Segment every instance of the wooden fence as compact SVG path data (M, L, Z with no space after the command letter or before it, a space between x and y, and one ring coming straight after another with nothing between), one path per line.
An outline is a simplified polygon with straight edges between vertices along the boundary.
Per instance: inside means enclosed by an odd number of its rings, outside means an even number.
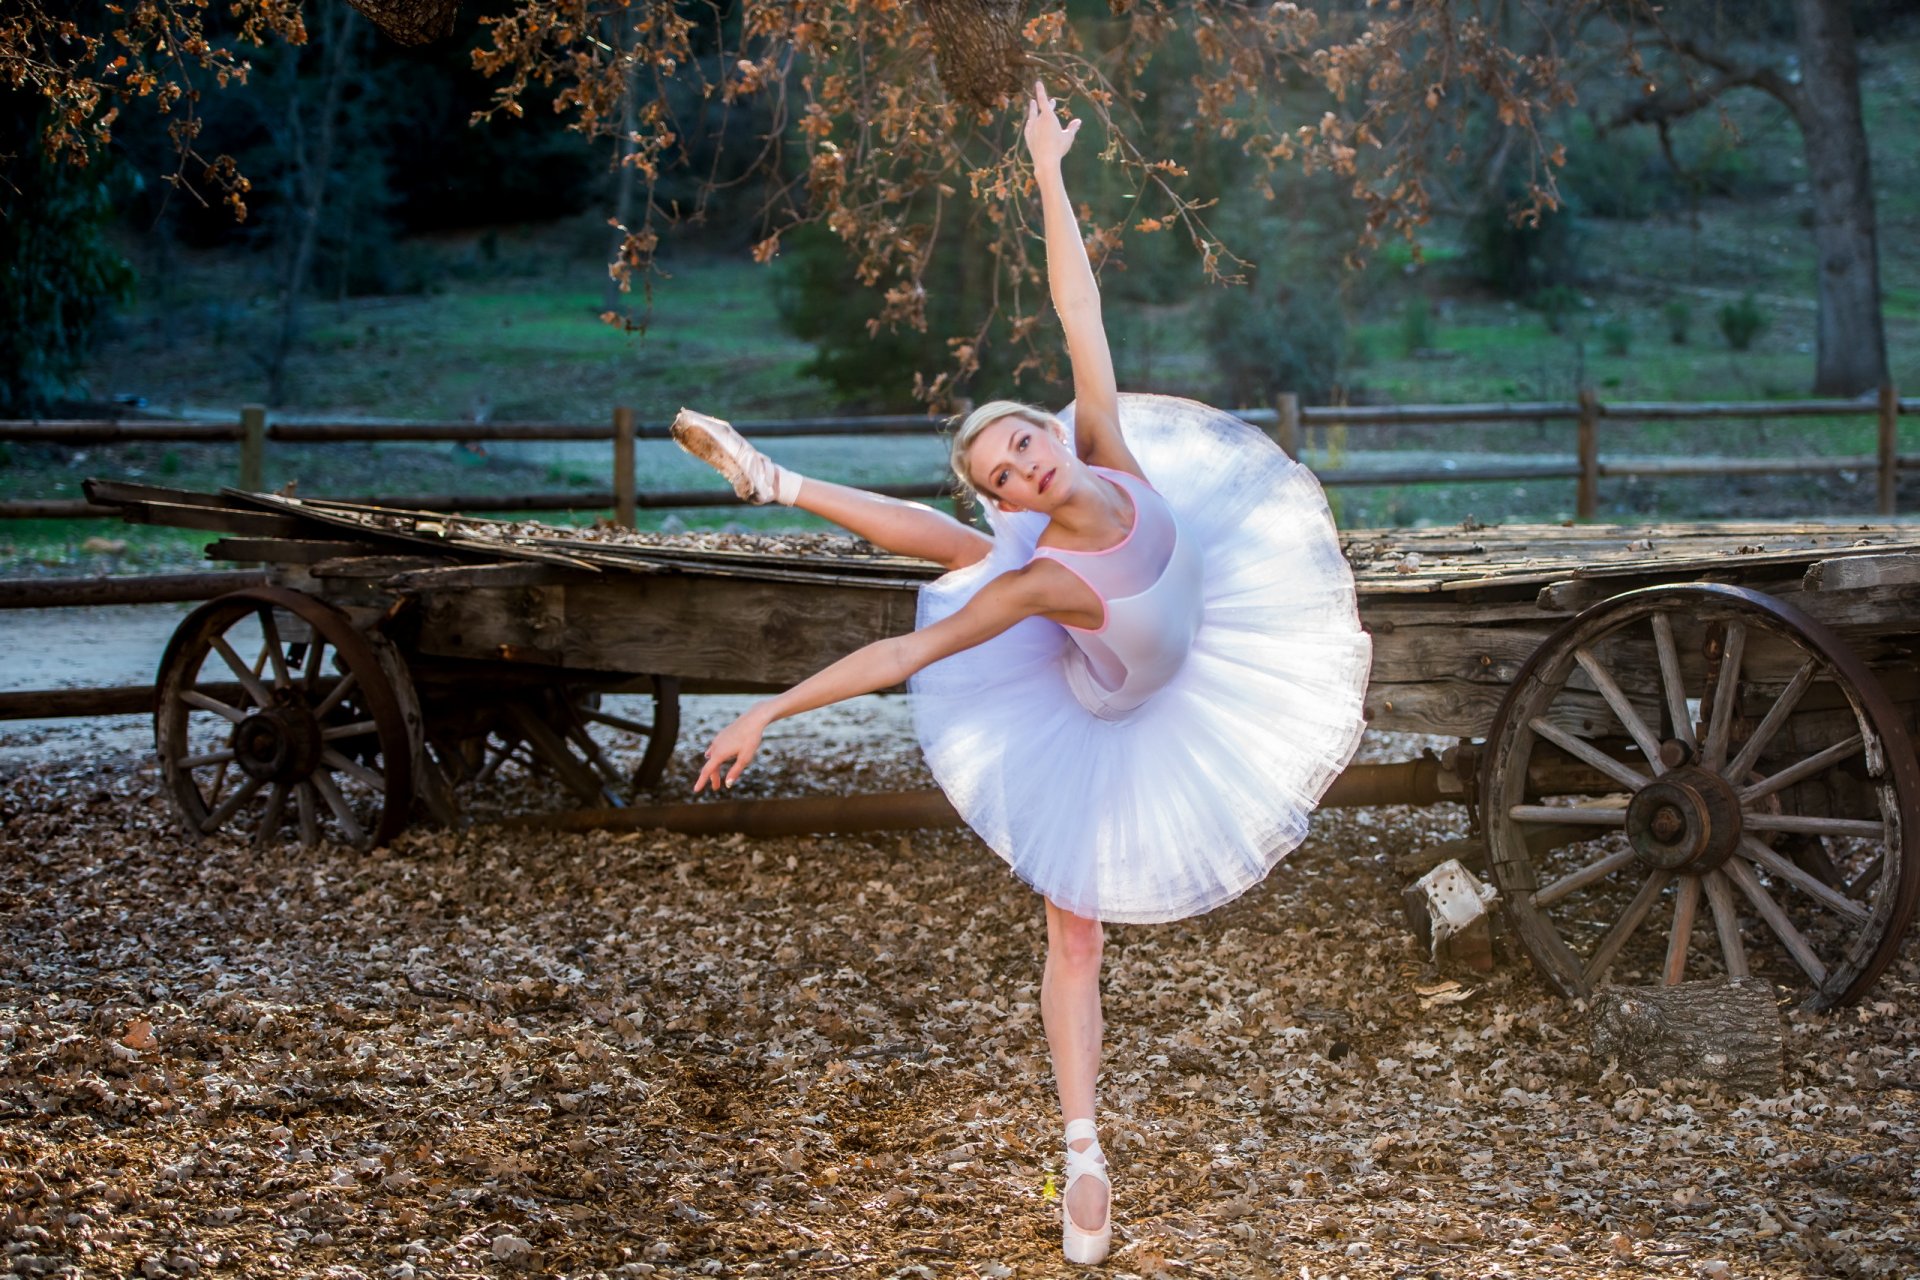
M1576 481L1576 515L1591 520L1597 511L1599 479L1612 477L1857 472L1875 474L1877 513L1895 515L1898 472L1920 469L1920 455L1898 453L1899 416L1920 411L1920 400L1903 400L1887 385L1873 398L1734 403L1604 402L1588 389L1571 402L1406 406L1302 406L1294 395L1282 395L1272 407L1239 410L1239 416L1269 432L1292 456L1300 457L1305 430L1316 427L1377 428L1572 423L1572 455L1525 463L1473 463L1471 454L1423 468L1328 468L1317 473L1323 485L1366 486L1566 479ZM72 445L148 442L238 443L237 485L246 491L263 489L264 460L269 443L562 441L611 442L613 489L609 492L367 495L348 499L421 510L547 511L611 509L616 523L632 528L638 509L728 506L739 501L727 490L642 491L636 486L635 443L669 438L667 423L642 423L631 407L616 407L607 425L571 423L269 422L266 409L249 405L230 423L132 420L0 421L0 442ZM1606 423L1865 417L1877 420L1876 450L1872 455L1732 458L1602 458L1599 444ZM933 436L939 425L921 414L851 418L780 419L739 424L748 436L760 440L814 436ZM103 514L83 500L15 500L0 503L0 519L89 517ZM937 497L949 491L945 480L880 488L895 497Z

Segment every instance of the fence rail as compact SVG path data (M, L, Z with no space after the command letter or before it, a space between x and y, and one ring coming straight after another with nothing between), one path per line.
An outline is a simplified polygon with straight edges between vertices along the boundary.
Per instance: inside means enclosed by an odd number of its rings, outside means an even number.
M1877 513L1894 515L1899 472L1920 469L1920 455L1898 453L1898 420L1920 410L1920 400L1901 399L1890 384L1872 398L1755 402L1603 402L1589 389L1572 401L1453 405L1303 406L1294 395L1281 395L1274 405L1240 410L1237 415L1263 429L1297 459L1307 428L1368 428L1571 422L1575 427L1572 456L1526 463L1473 465L1470 457L1419 468L1328 468L1317 473L1327 486L1366 486L1560 479L1576 481L1576 515L1589 520L1597 512L1599 479L1630 476L1671 477L1710 474L1810 474L1852 471L1875 473ZM427 511L482 510L500 512L612 510L616 523L632 528L637 510L738 505L737 497L723 490L641 491L636 484L635 444L670 438L668 422L642 422L629 406L615 407L607 424L288 420L270 423L265 408L248 405L234 422L91 420L0 421L0 442L70 445L146 442L238 443L237 483L241 489L261 490L268 443L546 441L611 442L613 490L502 495L456 494L378 495L347 500ZM1879 423L1874 455L1752 458L1601 458L1599 444L1603 423L1867 417ZM820 436L931 436L938 424L922 415L774 419L740 424L747 434L760 440ZM0 502L0 519L81 518L107 514L83 500L28 499ZM938 497L947 491L944 481L881 487L879 491L902 497Z

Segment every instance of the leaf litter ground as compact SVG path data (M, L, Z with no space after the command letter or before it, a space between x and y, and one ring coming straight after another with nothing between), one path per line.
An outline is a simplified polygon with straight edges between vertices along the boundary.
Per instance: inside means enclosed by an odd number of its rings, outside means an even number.
M44 759L1 774L0 1211L14 1274L110 1276L825 1275L947 1277L1067 1274L1058 1257L1058 1122L1036 1000L1045 933L1037 901L965 832L789 839L416 830L375 854L183 841L149 760ZM1768 1099L1634 1086L1589 1062L1584 1018L1510 958L1493 977L1450 987L1417 952L1402 918L1395 859L1462 829L1458 809L1324 811L1308 843L1247 897L1201 920L1108 931L1102 1132L1117 1179L1114 1275L1264 1277L1912 1275L1920 1271L1920 968L1908 952L1859 1009L1789 1017L1786 1088ZM742 794L781 795L927 784L899 715L856 708L773 739ZM488 797L503 808L554 801L527 782ZM715 703L694 714L688 745L725 720ZM665 792L684 791L697 750L683 748ZM1407 743L1378 739L1371 758L1404 758Z

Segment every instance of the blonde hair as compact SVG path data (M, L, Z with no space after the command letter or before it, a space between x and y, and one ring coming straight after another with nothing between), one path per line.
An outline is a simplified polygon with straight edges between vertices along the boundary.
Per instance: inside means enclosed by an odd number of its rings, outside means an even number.
M1009 400L994 400L972 410L953 433L950 452L950 466L965 494L984 497L973 481L968 468L968 456L972 447L986 427L1004 418L1018 418L1044 430L1056 430L1060 425L1054 416L1032 405Z

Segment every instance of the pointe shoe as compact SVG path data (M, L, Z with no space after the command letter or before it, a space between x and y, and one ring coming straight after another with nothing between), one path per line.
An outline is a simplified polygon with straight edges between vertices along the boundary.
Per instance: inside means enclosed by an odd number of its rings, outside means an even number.
M782 500L782 469L753 446L727 422L683 407L671 425L671 436L683 449L712 466L729 481L737 495L744 500L762 505Z
M1110 1249L1112 1228L1111 1182L1092 1120L1083 1118L1069 1121L1066 1127L1066 1183L1061 1197L1062 1207L1063 1251L1068 1262L1079 1264L1096 1264L1105 1260ZM1069 1205L1073 1187L1083 1177L1094 1177L1109 1188L1107 1213L1101 1226L1091 1232L1075 1224ZM1085 1150L1075 1150L1071 1144L1084 1139L1091 1143Z

